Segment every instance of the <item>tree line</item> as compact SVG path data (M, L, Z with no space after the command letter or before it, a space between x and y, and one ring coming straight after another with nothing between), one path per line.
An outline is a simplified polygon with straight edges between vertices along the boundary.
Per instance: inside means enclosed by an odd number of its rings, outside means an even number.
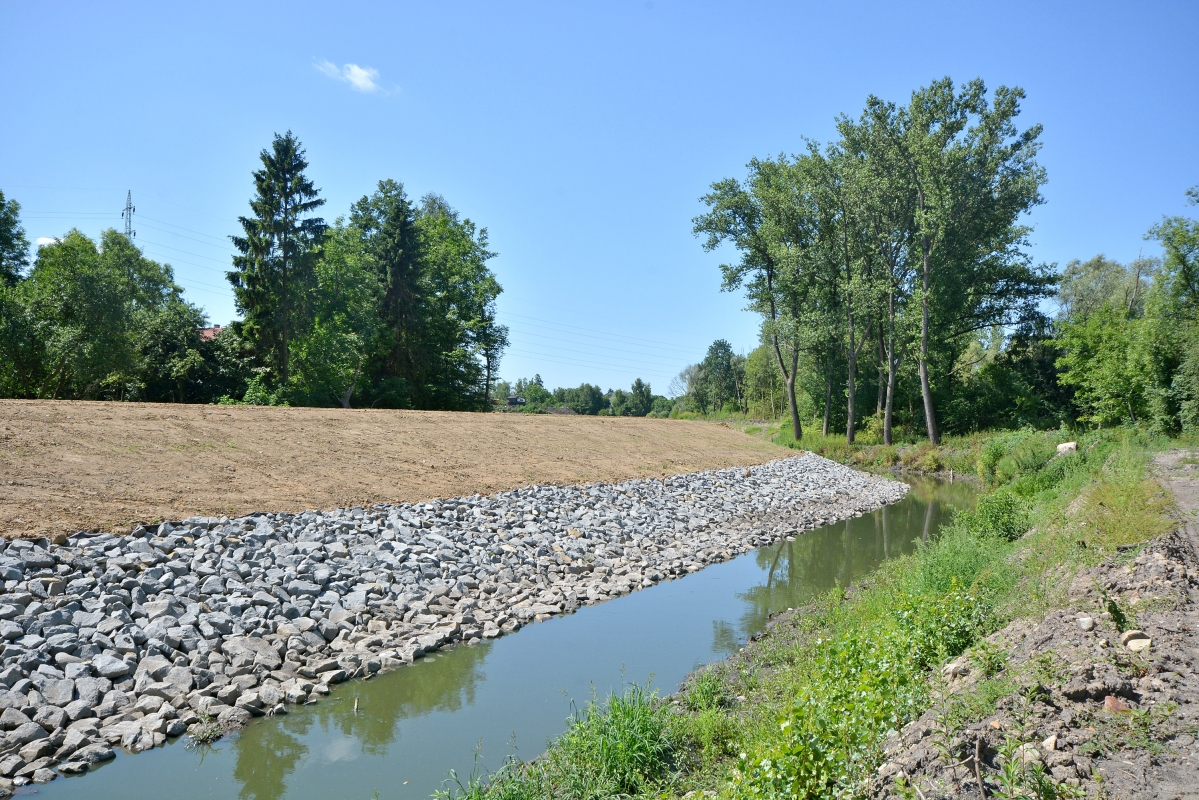
M870 97L858 118L838 117L838 138L825 146L809 140L798 154L751 160L745 178L717 181L702 199L707 209L692 224L707 251L731 244L738 258L721 266L724 290L745 289L750 309L762 318L762 346L745 359L745 397L777 397L764 378L777 381L795 438L802 437L802 419L819 419L824 434L840 425L850 443L863 423L876 430L881 442L892 443L897 428L920 429L935 443L942 433L1019 425L1054 425L1077 419L1097 424L1148 420L1165 431L1190 424L1192 354L1196 351L1191 293L1196 243L1195 220L1168 218L1148 233L1167 251L1163 262L1143 258L1125 267L1103 259L1069 265L1060 275L1054 265L1032 263L1023 216L1041 201L1046 172L1036 161L1042 128L1016 126L1024 91L1002 86L991 95L980 79L957 87L947 78L915 91L905 106ZM1053 299L1063 299L1062 312L1053 317L1043 309Z
M324 201L306 173L308 166L301 143L288 131L261 152L249 214L238 219L243 233L231 238L237 252L228 275L241 319L214 335L202 310L185 300L170 267L147 258L121 233L107 229L97 243L77 229L38 249L32 264L16 201L0 199L0 397L359 406L468 410L488 407L508 333L496 320L495 301L502 289L486 263L492 258L486 229L459 215L441 196L431 194L414 203L397 181L385 180L329 225L317 213Z
M560 387L551 391L545 387L542 377L538 374L530 379L518 379L514 384L504 380L497 383L495 402L504 404L510 396L525 401L518 409L525 413L549 413L566 410L575 414L600 416L669 417L675 403L667 397L653 394L651 386L638 378L634 380L627 392L621 389L602 390L598 385L584 383L577 387Z

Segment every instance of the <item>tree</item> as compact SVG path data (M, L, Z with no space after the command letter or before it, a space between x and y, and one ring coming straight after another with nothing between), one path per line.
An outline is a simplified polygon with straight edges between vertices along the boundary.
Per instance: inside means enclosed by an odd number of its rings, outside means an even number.
M713 342L700 366L707 386L707 391L714 412L722 410L726 402L737 400L739 396L739 387L733 364L734 354L730 344L725 340L721 339Z
M789 192L786 160L762 161L755 159L747 166L750 172L746 187L734 179L726 179L712 184L710 193L700 198L711 210L693 219L693 231L696 236L705 235L703 249L711 252L727 241L740 252L740 261L720 265L723 278L722 291L733 291L744 287L752 310L762 315L783 379L790 409L793 434L798 441L803 435L795 396L795 383L801 342L799 325L810 287L801 257L794 258L787 274L783 274L779 260L779 226L788 223L793 235L786 240L792 251L804 252L810 227L807 205L777 201ZM767 202L774 200L773 209L790 212L798 209L801 213L785 216L781 214L768 215Z
M376 379L397 378L403 380L407 393L419 392L419 387L425 383L428 358L425 347L424 288L422 284L422 245L416 210L408 199L401 183L389 179L380 181L374 194L362 198L351 207L350 223L363 232L380 281L384 288L379 311L390 332L388 354L377 371Z
M76 398L145 399L147 387L157 381L152 399L175 399L179 381L196 365L196 357L187 355L187 343L199 339L194 328L204 320L201 311L181 300L182 289L174 283L171 268L146 259L123 234L111 229L102 233L100 245L76 229L40 249L31 271L18 285L0 290L0 312L5 335L0 343L9 367L1 373L5 395L42 398Z
M985 85L978 78L955 92L952 81L948 77L914 92L909 105L900 111L894 145L916 192L915 229L919 260L917 295L920 307L918 365L926 426L930 442L940 442L929 367L935 314L948 339L986 328L1017 306L1030 311L1053 283L1051 276L1031 269L1022 250L1028 231L1015 221L1042 200L1039 190L1046 173L1036 162L1041 126L1035 125L1020 133L1014 124L1024 92L1018 88L999 87L989 105Z
M293 339L305 332L311 319L310 291L313 285L313 270L325 227L324 220L310 215L325 202L305 172L308 166L299 140L289 131L284 135L275 135L271 148L260 153L263 168L254 172L255 196L249 203L254 216L238 218L245 235L230 237L239 254L233 258L234 269L226 274L233 287L237 309L244 315L244 321L237 326L239 333L253 343L260 359L272 369L279 384L286 387L290 380L289 358Z
M1081 320L1098 310L1104 304L1110 302L1129 307L1128 312L1132 313L1136 290L1129 270L1123 265L1100 254L1085 262L1075 259L1069 262L1062 273L1058 292L1059 318Z
M486 263L497 255L490 250L487 228L479 228L468 218L461 218L440 195L427 195L422 201L421 213L417 223L421 238L426 345L424 350L429 360L429 376L419 397L425 407L467 410L485 407L489 382L498 370L500 357L508 342L507 327L497 324L495 302L502 289Z
M0 286L13 286L20 280L29 264L28 256L29 244L19 220L20 204L15 200L5 200L4 194L0 190Z
M585 415L596 415L608 405L608 401L599 386L584 383L576 388L559 388L554 391L554 396L557 401L573 410L576 414Z
M1133 319L1121 308L1109 301L1082 319L1065 323L1061 336L1062 356L1058 361L1061 383L1076 388L1076 400L1083 412L1083 418L1100 425L1126 420L1134 424L1146 417L1153 383L1144 341L1148 320Z
M896 144L901 135L899 112L895 105L870 96L865 110L857 123L842 115L838 123L845 166L854 174L854 201L865 247L869 248L877 269L875 276L880 309L877 313L884 444L892 445L894 404L898 372L910 340L907 312L912 290L916 198L913 183L909 180Z
M319 402L335 401L343 408L350 408L353 394L366 388L368 366L386 347L379 307L382 290L375 268L368 255L365 237L359 229L348 227L340 217L326 235L322 255L315 268L315 290L313 294L313 322L307 333L296 341L294 346L298 377L305 391Z
M631 386L629 398L629 416L644 417L652 411L654 406L654 398L650 385L637 378Z

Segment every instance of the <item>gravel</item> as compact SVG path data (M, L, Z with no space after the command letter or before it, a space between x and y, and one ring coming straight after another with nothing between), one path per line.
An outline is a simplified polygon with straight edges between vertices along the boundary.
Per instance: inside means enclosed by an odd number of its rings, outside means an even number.
M60 546L44 540L0 542L0 660L0 790L86 771L90 765L113 758L115 746L138 753L191 730L210 738L214 723L228 731L260 716L286 713L287 704L314 703L340 682L387 672L453 643L472 644L720 562L799 532L876 509L904 497L907 485L858 472L809 453L755 467L710 471L667 478L578 486L532 486L499 494L408 504L225 518L197 518L135 529L129 537L79 532Z

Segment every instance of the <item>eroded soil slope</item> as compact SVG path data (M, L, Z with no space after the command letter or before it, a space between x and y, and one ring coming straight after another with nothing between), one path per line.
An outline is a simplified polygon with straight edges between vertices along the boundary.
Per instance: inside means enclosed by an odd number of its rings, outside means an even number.
M1004 670L987 684L982 665L965 655L945 668L948 684L944 699L887 744L887 758L874 788L874 797L897 799L912 796L914 786L924 800L1004 796L1093 797L1150 800L1199 797L1199 673L1195 671L1199 626L1199 483L1194 452L1177 450L1159 455L1155 461L1161 480L1173 490L1179 511L1179 529L1075 576L1068 591L1068 607L1052 612L1039 621L1020 619L989 638L991 651L1010 654ZM973 697L975 705L989 693L999 697L993 708L963 724L954 699ZM1021 770L1004 768L1007 761L1030 768L1018 781ZM1040 786L1028 775L1041 771ZM979 777L988 787L980 793Z
M128 527L130 522L264 511L289 511L489 493L533 483L573 483L620 480L761 463L794 453L719 425L669 420L570 416L40 401L0 401L0 532L9 537Z

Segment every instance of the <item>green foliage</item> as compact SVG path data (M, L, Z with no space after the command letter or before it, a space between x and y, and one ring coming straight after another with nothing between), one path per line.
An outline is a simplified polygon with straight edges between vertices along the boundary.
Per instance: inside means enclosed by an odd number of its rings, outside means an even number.
M290 359L293 340L306 331L311 323L310 293L313 287L313 270L325 228L323 219L310 215L325 202L305 172L308 166L298 139L289 131L284 135L276 134L270 150L260 151L261 168L253 173L255 196L250 202L252 216L238 218L245 235L230 237L239 254L233 257L233 269L226 274L233 288L237 308L245 318L234 327L254 348L260 359L282 386L290 381Z
M201 341L197 328L205 323L202 312L182 299L182 289L174 283L172 269L145 258L123 235L113 230L104 231L99 244L75 229L58 241L41 247L31 271L14 285L0 287L0 397L154 400L205 400L206 355L210 347Z
M979 498L976 509L960 511L957 515L954 524L977 536L992 536L1007 541L1013 541L1021 537L1030 528L1025 507L1018 496L1010 488L1000 488Z
M16 200L6 200L4 194L0 190L0 287L16 285L23 275L24 270L28 267L28 257L29 243L19 219L20 205Z
M595 800L645 794L667 783L671 777L670 765L675 745L666 709L658 703L648 686L631 685L621 694L612 694L604 705L593 700L569 719L567 731L555 741L545 756L532 763L510 762L487 781L474 777L467 784L436 793L438 798L467 800L549 799L558 800Z

